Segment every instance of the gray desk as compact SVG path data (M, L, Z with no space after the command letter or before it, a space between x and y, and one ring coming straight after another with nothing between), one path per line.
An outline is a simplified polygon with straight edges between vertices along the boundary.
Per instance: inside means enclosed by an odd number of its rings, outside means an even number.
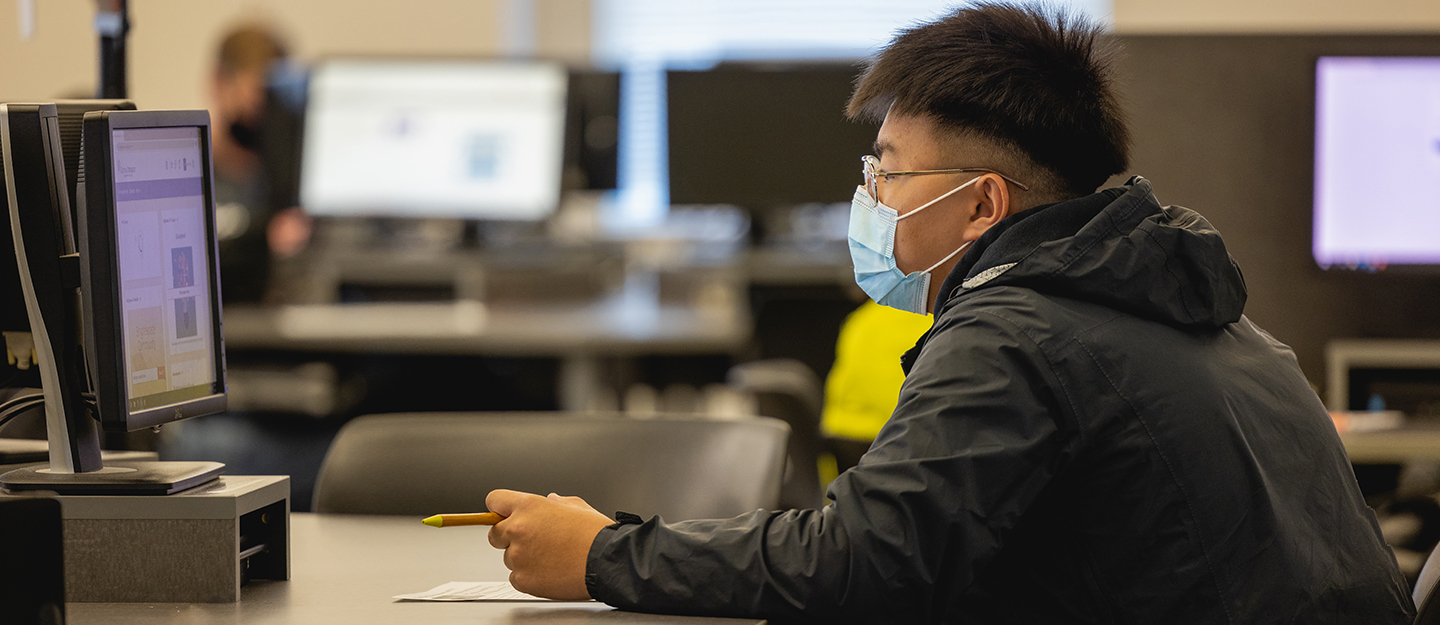
M763 621L665 616L616 611L600 603L466 603L396 602L391 596L422 591L450 581L500 581L508 577L499 552L488 545L485 527L440 529L422 526L417 518L294 514L291 521L292 551L291 581L285 582L253 582L244 588L241 602L234 604L67 604L70 625L102 625L208 623L323 625L327 623L350 625L417 623L426 625L510 623L561 624L616 623L696 625L757 623Z
M1397 429L1371 432L1347 432L1340 435L1350 460L1357 463L1402 463L1412 461L1440 462L1440 424L1421 423L1407 425Z
M425 304L319 304L272 307L230 306L224 310L224 331L227 349L362 353L443 354L560 357L559 403L563 409L587 410L602 384L600 358L661 354L731 354L743 351L752 335L750 311L742 293L737 288L714 285L702 288L692 302L680 303L657 302L655 293L631 287L596 301L541 304L483 304L471 301Z
M785 286L808 285L836 285L844 287L856 287L852 263L847 244L844 240L807 245L765 245L752 248L745 253L742 261L749 284Z
M1361 368L1410 369L1440 369L1440 341L1433 340L1361 339L1337 339L1326 344L1327 377L1327 404L1330 410L1345 410L1349 408L1349 376L1351 369Z
M290 305L277 307L227 306L224 312L226 348L363 353L460 354L507 356L566 356L578 353L620 355L731 352L741 349L750 337L750 319L746 303L719 289L714 301L701 305L674 305L629 301L619 297L590 303L487 305L478 302Z

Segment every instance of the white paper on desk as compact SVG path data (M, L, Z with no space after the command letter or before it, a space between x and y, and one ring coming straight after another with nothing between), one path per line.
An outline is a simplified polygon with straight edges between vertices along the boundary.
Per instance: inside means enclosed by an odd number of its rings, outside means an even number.
M450 582L424 592L395 596L394 599L414 601L493 601L497 602L516 601L550 601L515 590L508 582Z

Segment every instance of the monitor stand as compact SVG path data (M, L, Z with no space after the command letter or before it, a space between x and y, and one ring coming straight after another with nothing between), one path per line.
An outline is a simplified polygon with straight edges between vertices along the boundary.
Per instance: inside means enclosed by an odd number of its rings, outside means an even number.
M97 423L87 414L66 419L62 402L50 400L57 385L44 385L48 441L44 442L47 449L48 465L35 465L14 469L0 476L0 488L13 492L26 491L48 491L63 495L167 495L186 490L213 480L223 472L225 465L215 462L114 460L107 463L102 461Z
M225 465L215 462L170 461L116 461L107 464L98 470L84 473L66 473L39 466L15 469L0 476L0 487L12 492L25 491L49 491L64 495L167 495L186 490L213 480L223 472Z
M41 361L47 428L48 465L35 465L14 469L0 476L0 488L13 492L26 491L48 491L63 495L169 495L212 481L224 471L224 465L216 462L115 460L108 463L103 462L100 447L98 423L83 409L84 401L71 402L70 408L80 407L79 415L67 410L62 384L50 358Z

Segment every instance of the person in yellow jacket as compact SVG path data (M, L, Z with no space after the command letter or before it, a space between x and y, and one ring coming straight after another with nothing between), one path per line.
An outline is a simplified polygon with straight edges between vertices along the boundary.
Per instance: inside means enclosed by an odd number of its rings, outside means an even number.
M915 314L867 301L846 318L837 340L836 359L825 383L825 398L821 426L823 434L829 439L837 462L834 469L822 468L822 480L828 481L856 463L894 411L905 376L899 360L932 325L932 316Z

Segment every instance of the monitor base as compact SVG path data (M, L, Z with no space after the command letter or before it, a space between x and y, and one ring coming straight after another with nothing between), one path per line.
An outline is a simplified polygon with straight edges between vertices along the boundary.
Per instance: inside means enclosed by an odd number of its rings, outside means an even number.
M118 461L108 464L98 471L83 473L56 473L43 466L33 466L13 470L0 476L0 487L9 491L49 491L64 495L167 495L186 490L213 480L223 472L224 464L213 462L170 461Z

